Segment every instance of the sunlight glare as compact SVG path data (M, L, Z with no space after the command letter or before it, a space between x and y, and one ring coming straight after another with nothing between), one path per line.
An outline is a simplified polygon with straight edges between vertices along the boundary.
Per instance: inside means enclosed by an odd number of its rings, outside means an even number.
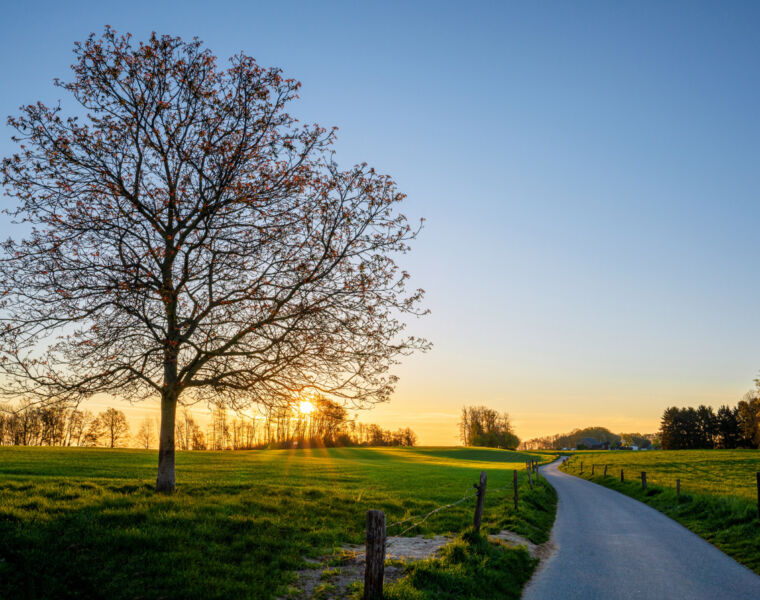
M299 409L300 413L307 415L312 413L315 409L315 406L309 400L304 400L299 403Z

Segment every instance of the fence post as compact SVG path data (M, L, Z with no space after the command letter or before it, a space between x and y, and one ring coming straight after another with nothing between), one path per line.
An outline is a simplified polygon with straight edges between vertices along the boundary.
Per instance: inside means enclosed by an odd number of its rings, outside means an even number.
M757 472L756 475L757 482L758 500L758 518L760 518L760 472Z
M677 479L676 482L676 487L677 499L680 500L680 479Z
M483 507L485 494L486 491L487 475L486 471L481 471L480 476L479 484L474 484L474 486L477 490L477 498L473 524L476 533L479 533L481 524Z
M514 470L513 473L514 500L514 506L516 512L518 509L518 474L517 470Z
M607 475L608 465L605 464L604 469L603 477L604 475L605 479Z
M366 521L366 544L365 567L364 600L381 600L383 596L384 565L386 549L386 539L385 516L383 511L375 510L368 510Z
M595 468L595 464L592 463L591 477L592 476L594 476Z
M580 465L580 474L584 473L583 472L583 463L581 460Z
M620 478L621 482L624 482L624 470L625 469L621 468L620 473Z
M532 470L528 469L527 473L528 475L530 488L532 491L533 487L533 482L532 478L531 471Z
M646 472L644 471L641 472L641 477L642 489L646 491L647 487Z

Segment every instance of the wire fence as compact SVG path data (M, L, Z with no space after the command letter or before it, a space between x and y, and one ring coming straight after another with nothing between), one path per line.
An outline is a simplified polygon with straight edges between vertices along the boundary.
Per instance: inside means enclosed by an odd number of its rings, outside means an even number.
M567 460L564 470L587 479L603 481L610 478L618 479L624 483L634 482L649 490L653 486L675 491L678 499L688 500L688 495L698 495L720 497L728 501L747 501L751 503L757 501L758 511L758 518L760 518L760 471L755 470L760 466L760 462L751 465L755 469L741 468L730 468L730 465L717 464L709 465L694 465L679 463L658 465L654 463L623 463L613 460L609 462L595 462L582 459L587 457L576 456Z
M476 500L473 521L474 532L479 534L486 492L488 491L490 495L512 489L515 510L518 509L519 482L518 471L513 469L513 485L487 489L487 473L481 470L479 483L474 484L476 493L466 492L462 497L452 502L437 506L424 514L406 517L385 526L385 512L378 510L367 510L365 557L364 590L363 600L380 600L383 596L384 565L386 557L386 543L388 529L405 526L397 536L401 537L413 529L420 526L432 516L436 514L464 503L472 499ZM530 488L534 489L534 482L531 473L535 473L536 477L535 485L539 485L538 470L539 462L531 460L526 463Z
M450 503L438 506L424 514L407 517L386 525L386 530L402 525L411 521L416 521L395 535L400 537L419 526L432 516L446 509L455 507L469 500L478 498L480 491L473 493L466 493L459 499ZM489 494L496 494L510 490L515 491L515 483L495 488L486 488ZM528 472L536 474L536 481L538 481L538 472L539 462L529 464L531 465L526 468ZM534 481L530 479L531 489ZM474 484L474 487L478 488L478 484Z
M399 537L404 535L404 534L425 522L431 516L441 511L458 505L470 499L477 498L478 492L466 495L454 502L444 505L438 506L424 515L420 515L415 517L411 517L398 521L386 526L387 529L415 519L419 517L419 521L409 526L398 534Z

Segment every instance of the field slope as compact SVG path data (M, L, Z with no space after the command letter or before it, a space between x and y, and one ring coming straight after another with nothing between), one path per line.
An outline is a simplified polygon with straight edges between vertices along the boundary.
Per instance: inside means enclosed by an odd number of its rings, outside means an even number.
M0 447L0 598L271 598L288 594L296 570L305 566L305 558L320 558L347 543L362 543L365 510L372 508L386 510L388 523L422 514L471 493L481 469L489 475L484 521L486 531L510 528L538 543L545 540L553 522L556 499L548 485L529 492L523 462L530 456L546 460L546 456L485 449L455 448L372 448L179 453L177 457L178 492L172 496L156 496L152 491L156 459L155 451ZM481 547L475 555L459 556L462 564L448 571L445 563L427 565L418 582L408 581L398 587L397 597L435 597L436 576L452 584L467 579L467 564L476 571L500 560L511 561L513 572L503 578L509 588L503 596L516 598L535 564L523 550ZM474 501L470 500L434 515L406 535L462 532L471 521ZM511 492L496 490L511 483L512 469L523 469L519 480L524 501L516 514L510 507ZM388 535L401 533L391 528Z
M648 504L676 520L760 575L760 522L758 518L756 472L760 470L760 450L687 450L637 452L623 451L601 451L577 452L562 466L562 470L617 490ZM647 472L647 491L642 490L641 471ZM676 479L681 481L681 496L676 497ZM603 476L605 464L608 466L607 477ZM624 472L624 483L620 478L621 468Z

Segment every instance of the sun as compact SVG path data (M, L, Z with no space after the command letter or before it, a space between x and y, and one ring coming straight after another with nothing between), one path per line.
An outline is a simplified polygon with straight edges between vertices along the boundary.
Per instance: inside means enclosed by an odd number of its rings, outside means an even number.
M306 415L311 414L315 409L313 403L307 400L304 400L299 403L299 412Z

